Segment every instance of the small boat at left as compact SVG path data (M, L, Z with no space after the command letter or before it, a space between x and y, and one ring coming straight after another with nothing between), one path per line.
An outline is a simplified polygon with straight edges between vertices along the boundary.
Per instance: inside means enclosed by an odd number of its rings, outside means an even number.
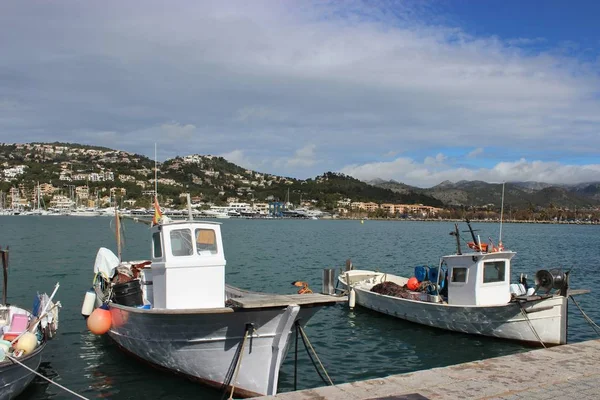
M0 249L4 276L4 287L2 302L0 306L0 400L8 400L16 398L31 383L42 360L42 356L47 342L55 336L58 326L58 317L60 302L53 303L53 299L59 287L58 282L51 296L44 294L35 294L33 307L31 311L14 305L7 304L7 285L9 249Z

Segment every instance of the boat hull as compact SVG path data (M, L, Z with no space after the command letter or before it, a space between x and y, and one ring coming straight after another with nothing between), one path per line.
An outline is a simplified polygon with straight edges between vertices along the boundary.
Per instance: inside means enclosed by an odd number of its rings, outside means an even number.
M233 385L236 396L247 397L276 394L280 367L286 355L296 321L302 327L319 308L292 305L285 307L246 309L225 308L210 310L145 310L117 305L111 305L112 326L108 334L122 349L151 364L222 390L230 390ZM239 365L236 379L234 372L237 363ZM244 340L248 326L248 338Z
M514 302L498 306L454 306L438 303L432 303L398 298L378 294L365 289L355 288L356 296L356 303L366 308L409 321L433 327L470 334L475 334L500 338L540 344L540 340L546 345L566 344L567 298L558 296L541 300L527 302L523 304L524 315L519 304Z
M464 306L407 299L375 293L370 290L376 282L390 281L400 284L406 283L406 278L370 271L354 271L350 277L357 305L398 318L432 327L470 334L475 334L536 344L553 345L565 344L567 340L567 297L557 296L522 302L511 302L503 305L485 306ZM372 280L368 284L359 282L363 277ZM345 286L345 276L340 276L340 282Z
M6 361L1 363L0 364L0 400L8 400L16 398L32 381L35 377L35 374L26 369L22 366L10 361ZM45 343L43 343L29 355L18 360L30 368L37 371L40 365L42 356L43 349L45 348Z

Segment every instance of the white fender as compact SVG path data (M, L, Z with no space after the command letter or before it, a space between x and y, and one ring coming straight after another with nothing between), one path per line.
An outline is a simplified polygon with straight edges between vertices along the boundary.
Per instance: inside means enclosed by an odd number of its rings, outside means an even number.
M86 292L83 303L81 311L81 313L84 317L88 317L92 312L94 309L96 299L96 295L95 290L91 289Z

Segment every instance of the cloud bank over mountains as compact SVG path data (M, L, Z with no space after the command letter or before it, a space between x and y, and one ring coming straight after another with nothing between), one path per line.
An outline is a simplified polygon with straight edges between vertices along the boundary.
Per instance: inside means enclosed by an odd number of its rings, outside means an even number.
M359 165L350 165L342 168L342 172L362 180L368 180L379 178L386 180L394 180L421 187L432 187L446 180L456 182L462 180L479 180L492 183L526 181L534 181L556 184L571 183L596 182L600 180L600 164L578 165L566 165L555 162L529 161L522 159L512 162L501 162L490 168L472 168L458 167L445 162L430 163L426 161L421 164L409 158L398 158L392 161L371 163Z
M599 62L586 61L560 48L535 52L531 47L545 38L475 37L445 20L429 2L411 6L398 2L260 2L182 1L175 7L161 1L97 2L57 1L49 2L6 1L0 7L0 43L4 51L0 63L0 142L68 141L108 146L150 155L158 142L159 159L193 153L231 155L231 161L270 173L305 178L333 169L361 178L381 177L424 187L446 180L479 179L488 181L529 180L564 183L599 180L600 117Z

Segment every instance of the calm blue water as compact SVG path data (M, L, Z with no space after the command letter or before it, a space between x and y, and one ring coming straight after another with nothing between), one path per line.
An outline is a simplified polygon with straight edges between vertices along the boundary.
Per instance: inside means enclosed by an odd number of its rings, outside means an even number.
M33 294L39 291L51 292L56 282L61 284L57 297L63 305L58 337L47 346L41 371L47 376L89 398L144 398L185 399L190 397L219 398L219 393L147 366L122 354L104 337L96 337L88 332L80 313L84 293L91 284L93 263L98 246L116 247L110 220L105 218L16 216L0 218L0 246L11 245L8 297L10 302L31 308ZM316 292L321 288L322 268L343 267L346 258L352 258L354 266L410 275L417 264L437 264L441 255L454 252L454 237L448 235L454 223L435 222L337 221L289 220L224 220L222 228L227 261L227 282L233 285L253 290L294 294L293 280L306 280ZM322 309L310 322L306 330L334 382L339 383L377 377L526 351L526 347L515 343L454 333L422 327L358 308L350 312L344 304ZM532 276L537 269L555 267L574 268L571 280L572 287L593 289L593 293L576 298L594 321L600 321L600 302L597 294L600 286L600 226L504 224L503 240L506 247L517 252L513 267L513 279L522 271ZM144 259L150 254L148 226L125 221L126 246L124 259ZM573 342L595 338L595 334L574 307L570 307L569 340ZM24 399L71 398L59 389L38 378L24 395ZM299 389L323 385L305 353L300 353ZM279 385L280 391L293 390L293 356L291 352L282 368ZM474 224L483 240L498 237L498 224Z

